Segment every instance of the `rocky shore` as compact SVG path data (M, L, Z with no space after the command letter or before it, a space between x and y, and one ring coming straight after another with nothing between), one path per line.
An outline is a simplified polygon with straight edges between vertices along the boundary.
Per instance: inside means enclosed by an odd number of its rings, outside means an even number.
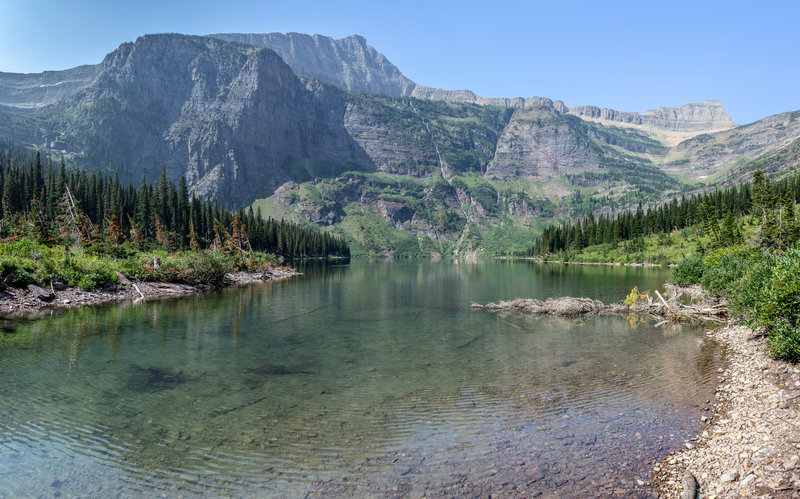
M211 286L200 284L194 285L158 282L146 282L134 283L121 276L119 285L108 286L100 290L86 291L76 288L57 286L46 288L31 285L25 288L6 287L0 291L0 317L32 319L46 315L55 310L97 305L124 301L155 300L183 296L209 290ZM239 272L226 274L226 286L233 286L284 279L299 274L292 269L279 267L274 267L263 273Z
M727 367L720 370L715 400L707 401L706 414L701 419L708 424L696 439L685 443L685 448L670 455L654 466L654 480L663 498L702 497L707 499L741 497L800 498L800 367L768 358L765 339L744 326L732 324L707 333L715 340L726 347Z
M692 499L699 496L705 499L739 497L800 498L800 366L774 360L769 357L765 338L747 327L728 321L724 326L707 331L708 336L725 348L726 367L718 372L718 384L714 399L706 401L701 421L705 426L698 436L684 443L684 447L653 465L653 480L659 491L659 497ZM543 301L526 299L472 306L490 311L530 315L546 315L577 318L589 315L627 314L675 319L686 317L724 321L726 309L724 303L706 295L700 287L680 288L670 285L667 302L658 294L658 301L649 298L629 306L618 304L607 305L595 300L565 297ZM692 296L691 305L680 304L677 299L686 294Z

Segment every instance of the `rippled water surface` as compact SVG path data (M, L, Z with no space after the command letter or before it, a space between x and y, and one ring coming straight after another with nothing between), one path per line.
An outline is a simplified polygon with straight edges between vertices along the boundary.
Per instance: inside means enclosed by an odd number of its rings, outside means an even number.
M348 266L309 267L303 276L286 281L223 291L173 301L79 310L30 323L0 322L0 496L99 496L224 494L297 496L306 494L404 496L553 494L560 496L647 495L648 462L678 447L697 430L702 404L710 395L719 354L697 328L659 325L614 316L575 321L504 316L470 308L470 303L522 297L585 296L609 301L622 299L632 288L655 289L668 277L667 271L608 267L545 266L503 262L461 264L427 263L355 263Z

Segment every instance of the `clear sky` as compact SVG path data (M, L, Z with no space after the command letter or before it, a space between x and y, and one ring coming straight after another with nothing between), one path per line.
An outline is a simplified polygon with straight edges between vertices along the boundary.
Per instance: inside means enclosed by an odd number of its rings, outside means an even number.
M124 2L109 0L0 0L0 72L37 72L96 63L122 43L147 33L174 32L200 35L221 32L298 32L339 37L360 33L408 77L421 85L451 89L465 88L489 97L542 96L565 101L568 105L587 104L638 112L718 97L736 122L743 124L780 112L800 109L800 2L795 1L612 1L446 1L428 0L274 1L143 0Z

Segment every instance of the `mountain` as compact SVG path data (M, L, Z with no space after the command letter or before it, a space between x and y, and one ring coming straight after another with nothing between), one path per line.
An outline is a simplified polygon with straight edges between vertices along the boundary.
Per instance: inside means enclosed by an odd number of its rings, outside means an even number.
M669 145L675 145L700 133L709 133L731 129L737 126L725 112L721 103L715 99L688 104L678 107L664 107L654 110L650 110L643 114L624 112L592 106L575 106L568 109L569 113L580 117L585 120L612 126L627 126L637 128L650 133Z
M528 247L539 228L553 220L618 210L712 185L736 182L757 167L770 171L794 168L800 161L800 114L777 115L743 127L736 126L718 101L713 100L638 114L586 106L570 106L545 98L484 98L466 90L450 91L415 85L360 36L341 39L293 34L191 36L176 34L148 35L120 46L97 65L35 75L0 74L0 137L28 144L92 170L116 171L122 181L156 180L163 165L172 180L184 176L195 194L238 207L255 202L265 214L324 226L347 237L355 253L440 254Z
M59 102L73 95L90 84L99 70L97 65L86 65L62 71L49 71L33 74L20 74L0 72L0 105L23 108L33 108L45 106Z
M410 95L416 84L407 78L383 55L367 44L366 39L358 34L341 39L335 39L319 35L309 35L297 33L243 34L228 33L208 35L215 38L270 49L279 55L292 69L298 76L318 79L347 90L378 94L383 94L397 97Z
M236 205L260 193L268 193L289 180L308 180L318 175L328 175L370 164L368 158L341 128L346 103L340 90L316 84L308 88L273 51L213 39L170 34L145 36L132 43L125 43L105 58L90 85L64 101L29 114L27 118L40 126L31 141L55 150L65 151L75 164L92 169L116 167L123 181L139 182L143 176L154 181L163 165L172 179L184 175L196 194ZM12 129L5 135L18 136Z

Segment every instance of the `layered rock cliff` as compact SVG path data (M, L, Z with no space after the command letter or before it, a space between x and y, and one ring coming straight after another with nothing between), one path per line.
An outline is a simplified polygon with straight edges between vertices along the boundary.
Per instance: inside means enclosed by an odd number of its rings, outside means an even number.
M645 130L690 133L706 133L730 129L737 126L724 110L722 105L716 98L706 101L688 104L678 107L664 107L641 114L630 112L625 112L591 106L573 106L568 109L568 113L590 120L598 120L638 126Z

